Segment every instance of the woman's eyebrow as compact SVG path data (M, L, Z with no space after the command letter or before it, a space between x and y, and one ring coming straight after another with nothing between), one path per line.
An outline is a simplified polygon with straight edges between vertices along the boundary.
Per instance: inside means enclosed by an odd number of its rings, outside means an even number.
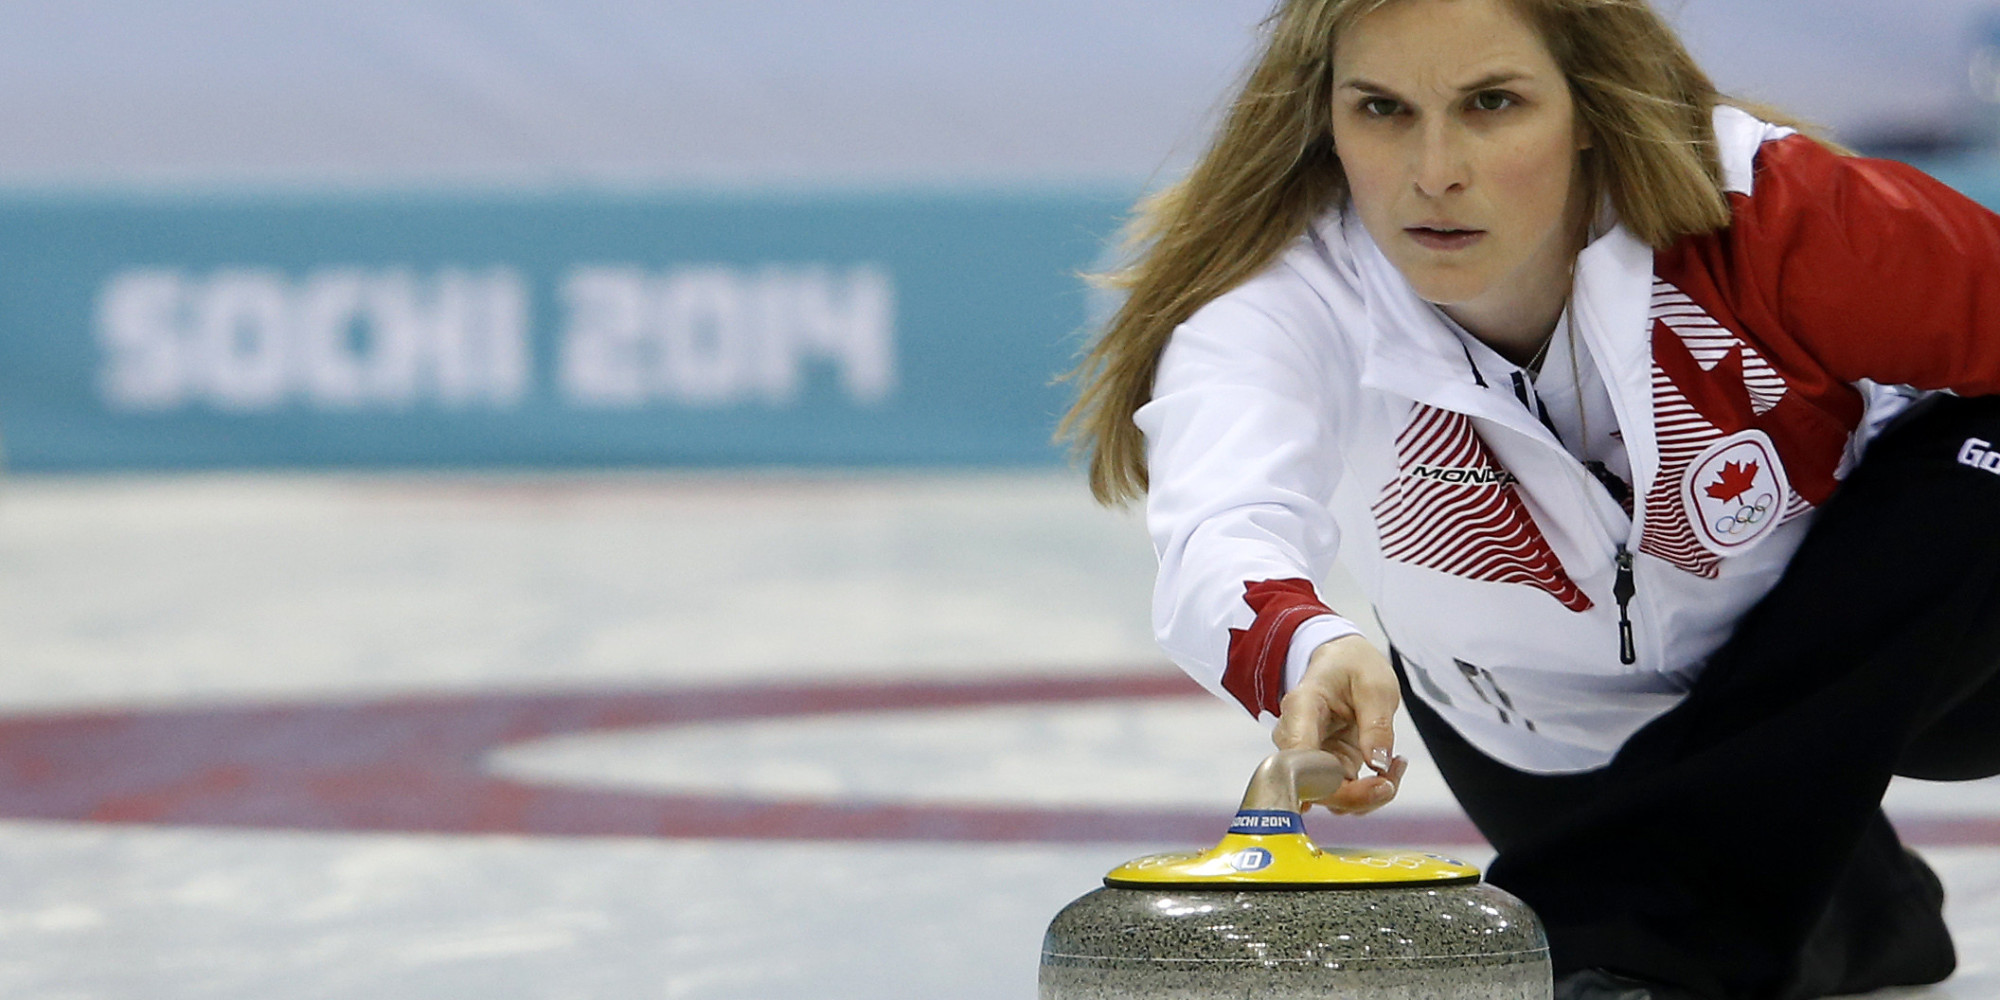
M1501 70L1489 74L1459 88L1459 93L1471 93L1496 87L1528 78L1530 74L1512 70ZM1336 89L1351 89L1375 95L1397 96L1393 89L1359 77L1351 77L1336 83Z
M1349 78L1337 84L1335 89L1352 89L1373 95L1388 96L1396 96L1394 91L1390 88L1361 78Z
M1460 88L1460 93L1469 93L1500 86L1527 78L1528 74L1522 72L1509 70L1503 70L1494 72Z

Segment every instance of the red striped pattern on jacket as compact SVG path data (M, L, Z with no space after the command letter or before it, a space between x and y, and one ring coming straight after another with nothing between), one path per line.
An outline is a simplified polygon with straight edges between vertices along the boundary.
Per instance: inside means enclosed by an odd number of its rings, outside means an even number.
M1390 482L1373 508L1385 558L1479 581L1525 584L1547 592L1572 611L1587 611L1593 603L1570 579L1519 496L1512 477L1497 463L1465 414L1419 404L1410 423L1397 437L1400 474Z
M1658 474L1646 498L1646 518L1639 550L1706 579L1717 578L1721 560L1698 542L1680 488L1689 466L1710 445L1742 427L1726 430L1704 415L1656 360L1651 369L1655 428L1660 458ZM1704 373L1713 372L1732 353L1738 353L1743 383L1754 413L1761 417L1780 404L1789 390L1788 383L1755 347L1721 324L1702 306L1671 283L1656 277L1653 287L1651 317L1657 337L1669 333L1679 339ZM1788 493L1780 524L1812 508L1795 491Z
M1733 352L1739 355L1744 384L1755 413L1761 417L1779 404L1788 391L1788 384L1764 356L1735 333L1719 324L1707 310L1669 282L1656 278L1653 287L1651 313L1653 321L1663 324L1683 341L1703 372L1711 372Z

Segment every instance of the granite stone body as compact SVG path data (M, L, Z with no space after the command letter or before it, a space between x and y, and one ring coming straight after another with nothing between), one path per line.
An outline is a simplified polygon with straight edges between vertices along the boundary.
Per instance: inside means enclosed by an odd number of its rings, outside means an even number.
M1250 890L1101 888L1077 900L1056 916L1044 938L1039 979L1041 1000L1290 1000L1294 998L1369 1000L1549 1000L1553 990L1546 938L1535 916L1520 900L1484 883L1437 886Z

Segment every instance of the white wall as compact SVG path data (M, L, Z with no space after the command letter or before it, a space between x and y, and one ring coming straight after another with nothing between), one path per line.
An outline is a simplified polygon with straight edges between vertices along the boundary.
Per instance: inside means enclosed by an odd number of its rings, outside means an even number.
M0 183L153 179L594 181L1139 181L1183 161L1249 46L1264 0L348 0L0 0ZM1961 116L1970 23L1987 0L1664 0L1724 86L1784 103L1854 134L1901 122Z

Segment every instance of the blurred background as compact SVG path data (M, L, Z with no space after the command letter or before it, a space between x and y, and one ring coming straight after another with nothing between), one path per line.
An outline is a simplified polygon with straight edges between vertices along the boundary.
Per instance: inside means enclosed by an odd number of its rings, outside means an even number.
M1075 273L1096 263L1131 199L1184 168L1253 45L1264 0L1023 0L1005 5L761 0L727 4L417 0L336 5L228 0L158 3L6 3L0 43L0 272L0 431L15 471L256 467L1052 463L1047 434L1065 396L1048 382L1078 347L1091 304ZM1975 161L2000 122L2000 13L1979 0L1668 0L1665 6L1724 89L1801 113L1863 151L1922 159L1983 192Z
M1050 437L1068 395L1056 382L1108 305L1077 276L1100 266L1130 203L1184 170L1254 46L1265 0L747 0L705 4L619 0L0 1L0 851L0 995L31 998L1022 998L1033 994L1037 943L1050 915L1133 854L1213 842L1268 740L1241 712L1198 691L1156 652L1149 622L1152 553L1136 514L1098 509ZM1911 159L1989 204L2000 203L2000 9L1986 0L1666 0L1664 8L1724 89L1813 118L1862 151ZM1969 1000L2000 994L2000 788L1898 784L1891 814L1946 877L1963 963L1952 985L1914 995ZM1413 769L1396 806L1364 821L1315 820L1319 839L1487 854L1403 725ZM1333 604L1365 617L1365 602L1339 573L1322 583Z

